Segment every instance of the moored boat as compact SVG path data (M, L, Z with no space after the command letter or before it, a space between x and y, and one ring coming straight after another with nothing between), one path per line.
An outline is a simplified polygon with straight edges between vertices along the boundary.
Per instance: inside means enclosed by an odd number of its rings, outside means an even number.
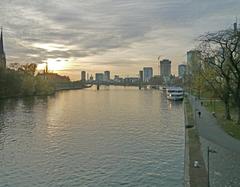
M177 100L183 100L184 94L183 89L180 87L170 87L168 88L167 89L167 99L176 101Z

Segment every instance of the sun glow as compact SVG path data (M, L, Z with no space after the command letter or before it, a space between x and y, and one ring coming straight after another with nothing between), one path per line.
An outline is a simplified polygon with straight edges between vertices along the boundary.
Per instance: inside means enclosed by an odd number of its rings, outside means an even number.
M66 64L68 61L68 59L62 58L52 58L54 59L49 58L48 60L47 58L48 69L51 70L55 71L60 70L64 70L66 66Z
M57 71L64 70L66 68L68 61L68 59L64 58L48 58L45 63L39 64L37 68L38 70L42 70L46 68L46 65L48 65L48 70L51 71Z

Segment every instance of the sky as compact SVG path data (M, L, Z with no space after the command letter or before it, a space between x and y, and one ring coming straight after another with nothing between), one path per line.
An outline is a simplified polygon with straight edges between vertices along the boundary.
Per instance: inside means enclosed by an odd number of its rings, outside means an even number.
M89 75L107 70L111 71L111 77L115 74L123 76L137 76L139 71L146 66L154 67L154 75L159 73L157 62L160 55L160 59L166 58L172 60L172 74L177 74L177 68L179 64L186 62L186 52L194 48L197 44L197 40L198 36L207 32L212 32L231 27L236 18L240 16L240 0L234 0L127 0L21 0L0 0L0 25L3 27L5 52L7 57L7 63L38 63L40 69L44 67L44 63L48 62L50 70L57 73L68 75L73 80L80 79L80 71L87 71Z

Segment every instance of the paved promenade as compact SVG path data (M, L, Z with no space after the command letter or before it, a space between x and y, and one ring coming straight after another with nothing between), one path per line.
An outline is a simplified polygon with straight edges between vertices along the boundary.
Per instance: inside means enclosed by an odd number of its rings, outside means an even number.
M198 129L204 158L206 165L207 155L207 146L214 150L218 153L210 153L210 179L211 186L228 186L239 187L240 185L240 145L240 141L232 137L223 131L217 123L216 118L210 113L200 104L199 100L196 100L195 97L189 97L193 107L193 111L195 111L196 124ZM201 112L201 116L197 115L199 110Z

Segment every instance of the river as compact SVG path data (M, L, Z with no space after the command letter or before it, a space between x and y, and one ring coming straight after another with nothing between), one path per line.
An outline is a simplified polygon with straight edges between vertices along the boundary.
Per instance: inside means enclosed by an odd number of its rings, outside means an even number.
M115 186L183 186L184 170L184 115L182 103L168 101L165 96L157 90L140 90L134 87L101 87L98 92L95 87L89 89L58 92L55 96L4 100L0 101L0 187L6 186L15 187L28 187L87 186L100 187Z

